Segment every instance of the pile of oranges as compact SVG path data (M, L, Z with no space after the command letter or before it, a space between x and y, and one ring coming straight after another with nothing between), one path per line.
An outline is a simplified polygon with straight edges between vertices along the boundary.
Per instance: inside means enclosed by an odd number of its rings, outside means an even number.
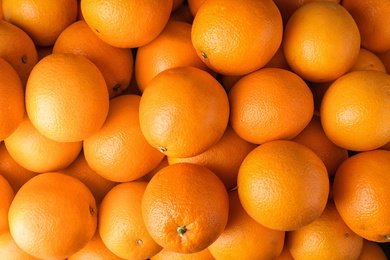
M147 0L0 0L0 259L69 259L342 259L387 259L381 246L390 241L390 42L390 0Z

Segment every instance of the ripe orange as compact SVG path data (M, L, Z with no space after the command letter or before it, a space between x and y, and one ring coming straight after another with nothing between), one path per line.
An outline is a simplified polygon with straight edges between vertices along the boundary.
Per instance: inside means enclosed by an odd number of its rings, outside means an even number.
M159 253L149 259L152 260L215 260L215 259L211 254L209 249L207 248L201 251L194 253L180 253L173 251L168 250L163 248Z
M265 0L261 1L253 0L243 0L239 2L239 8L236 1L232 0L228 1L224 0L210 0L204 2L200 7L193 21L192 28L192 42L196 50L198 55L212 70L222 74L233 75L243 75L254 71L264 66L274 55L277 51L281 43L283 31L282 19L279 10L272 0Z
M363 243L363 238L354 233L346 224L340 216L333 202L330 200L321 216L308 225L297 230L293 231L287 232L286 237L286 245L294 259L357 259L362 251Z
M194 17L195 17L200 7L203 3L204 2L206 1L204 0L187 0L188 5L191 13L193 16Z
M388 119L390 116L390 95L388 94L390 90L390 76L382 71L355 71L346 74L334 81L324 94L320 108L321 122L324 130L329 139L338 146L351 150L359 151L375 149L385 144L390 141L390 123Z
M100 236L103 242L111 252L120 257L126 259L147 259L156 254L162 249L152 238L147 231L142 217L141 206L142 198L148 183L146 182L133 181L119 184L109 191L103 200L99 212L99 224L98 228Z
M378 55L364 48L361 48L358 56L357 60L350 70L350 71L363 70L375 70L379 71L386 72L386 69L384 64L381 60Z
M137 180L149 182L152 177L159 171L163 168L169 165L167 157L165 156L161 162L153 169L150 171L145 175L138 179Z
M310 121L312 117L314 109L313 97L306 83L298 76L294 73L289 71L277 68L265 68L244 76L233 86L229 92L230 110L230 122L233 128L240 137L250 142L258 144L277 139L290 139L294 137L303 130Z
M142 132L149 143L168 156L177 157L188 157L197 155L214 145L222 136L227 126L229 115L229 104L227 95L220 83L212 76L209 73L196 67L177 67L165 70L154 77L145 90L142 95L139 109L139 119Z
M354 20L347 10L337 3L329 1L316 1L305 4L293 13L288 22L284 30L283 43L284 52L291 69L304 79L316 82L322 82L334 80L348 71L356 61L360 50L360 36L358 28Z
M385 253L381 247L376 243L375 242L364 239L363 243L363 247L360 255L358 259L359 260L386 260L388 259Z
M81 3L81 11L86 22L97 35L104 41L113 46L124 48L132 48L139 47L151 41L159 35L167 23L172 10L173 0L130 1L122 0L83 0Z
M270 229L263 226L257 222L246 213L240 202L237 190L229 191L229 216L227 225L225 229L215 242L208 247L212 255L217 259L274 259L281 254L283 248L285 236L285 231L279 231Z
M108 113L109 99L108 91L104 78L98 68L89 60L83 56L72 54L52 54L39 61L32 71L27 83L25 97L26 107L27 113L32 123L42 134L51 139L61 142L70 142L81 141L90 136L100 129L104 122Z
M194 253L205 249L220 236L226 226L229 212L229 201L227 192L224 185L216 175L206 167L194 164L186 163L177 163L179 164L170 165L162 169L149 181L142 199L142 213L145 224L148 231L154 240L164 248L172 251L184 253Z
M281 44L278 49L274 55L268 63L264 65L264 68L278 68L287 70L291 71L291 69L288 63L284 53L283 45Z
M15 196L11 204L9 211L9 225L11 234L17 245L26 252L38 258L47 259L64 259L73 254L84 247L93 236L96 230L97 220L97 210L93 196L85 185L80 181L73 177L63 174L52 172L38 175L26 182Z
M15 194L15 193L12 188L8 181L1 175L0 176L0 199L1 197L0 204L0 234L4 233L9 230L8 219L8 211Z
M160 72L169 68L184 66L193 66L207 71L211 71L208 68L197 55L191 41L191 25L187 23L179 21L169 21L163 31L151 42L138 48L135 64L135 77L138 86L142 93L151 80Z
M14 24L23 30L29 35L36 45L41 46L48 46L53 45L58 36L67 26L76 21L77 15L77 0L58 0L54 1L36 0L2 0L2 4L5 20Z
M334 201L338 211L345 222L355 233L368 240L379 242L389 242L390 236L390 212L387 206L390 202L390 196L387 192L390 182L388 175L390 168L390 151L386 150L370 150L372 151L361 152L348 158L339 167L335 175L333 186L333 193Z
M53 53L71 53L81 55L91 60L100 70L106 82L110 97L111 98L120 94L129 86L133 70L133 55L131 49L119 48L109 45L94 34L85 21L81 20L74 23L66 28L58 37L53 48Z
M32 39L28 35L28 34L18 27L6 21L0 20L0 35L1 39L0 48L0 57L4 58L8 62L12 65L18 74L22 82L23 88L25 87L28 77L32 69L38 61L38 57L37 50Z
M90 137L84 140L83 145L85 158L91 168L103 177L109 180L117 182L125 182L134 180L139 178L146 174L158 165L165 156L148 143L141 131L139 121L139 106L141 97L137 95L122 95L111 99L109 111L107 118L102 128Z
M17 73L13 67L4 59L0 57L0 72L1 70L0 79L0 142L12 134L17 128L23 119L25 113L24 94L22 83Z
M329 183L328 176L325 165L315 153L305 146L292 141L280 140L265 143L251 151L244 160L240 168L238 176L238 192L242 206L252 218L262 225L271 229L286 231L295 230L304 227L320 216L326 205L329 192Z
M6 232L1 234L0 235L0 259L4 259L23 260L41 260L31 255L30 255L24 251L16 244L9 231Z

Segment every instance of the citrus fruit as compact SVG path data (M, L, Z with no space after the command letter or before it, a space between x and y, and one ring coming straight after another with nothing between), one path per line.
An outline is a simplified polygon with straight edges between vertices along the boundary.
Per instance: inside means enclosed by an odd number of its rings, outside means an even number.
M15 193L7 180L1 175L0 176L0 199L1 197L0 204L0 234L4 233L9 230L8 219L8 211L14 197Z
M358 259L359 260L386 260L388 259L383 249L376 243L375 242L364 239L363 243L363 247L360 255Z
M215 260L215 259L211 254L209 249L207 248L198 252L194 253L180 253L173 251L168 250L163 248L159 253L149 259L152 260Z
M0 258L3 259L24 260L41 260L29 254L24 251L16 244L9 231L6 232L1 234L0 235Z

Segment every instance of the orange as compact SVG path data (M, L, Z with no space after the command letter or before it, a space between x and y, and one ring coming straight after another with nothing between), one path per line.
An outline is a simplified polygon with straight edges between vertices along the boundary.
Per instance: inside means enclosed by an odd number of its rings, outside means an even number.
M363 247L360 255L358 259L359 260L386 260L388 259L383 249L376 243L372 241L366 240L364 240L363 243Z
M374 70L379 71L386 72L386 70L385 66L379 57L374 53L364 48L361 48L358 56L357 60L350 70L350 71L363 70Z
M81 141L93 134L101 128L107 116L109 103L109 97L107 87L104 78L98 68L89 60L83 56L72 54L52 54L39 61L32 71L27 83L25 97L26 107L27 113L33 125L45 136L56 141L63 142L72 142Z
M315 153L305 146L295 142L283 140L277 140L265 143L251 151L244 160L239 170L238 177L238 192L241 203L246 212L260 224L271 229L289 231L301 228L309 224L321 215L326 205L329 192L329 183L328 176L325 165Z
M283 249L281 253L276 259L277 260L294 260L294 259L291 254L286 245L286 244L285 242Z
M25 87L28 77L32 69L38 61L38 57L37 50L32 40L26 32L11 23L1 20L0 21L0 36L2 40L0 46L0 57L4 58L8 62L12 65L18 74L22 82L23 88Z
M201 251L205 249L217 239L222 233L226 226L229 212L229 201L227 192L224 185L216 175L206 167L194 164L186 163L177 163L179 164L170 165L160 170L149 182L144 193L141 206L144 222L148 231L154 240L164 248L168 250L183 253L193 253Z
M17 128L23 119L25 113L24 94L22 83L17 73L13 67L7 61L0 57L0 72L1 70L0 79L0 141L1 141L10 136Z
M377 53L377 55L380 59L385 67L387 73L389 74L390 72L390 50L382 53Z
M305 4L294 12L288 21L284 31L283 42L283 47L286 59L292 70L305 79L310 81L319 82L331 81L339 77L348 71L356 61L360 50L360 36L358 28L354 20L347 10L337 3L328 1L316 1Z
M278 68L287 70L291 70L291 69L286 59L284 52L283 45L281 44L278 49L274 55L268 63L264 65L264 68Z
M150 171L145 175L138 179L137 180L149 182L152 177L160 170L166 166L168 166L169 165L167 157L165 156L161 162L153 169Z
M321 120L324 131L330 140L338 146L350 150L359 151L375 149L385 144L390 141L390 124L388 120L390 113L390 77L388 74L378 71L355 71L346 74L334 81L327 90L323 97L320 109Z
M165 70L154 77L145 90L142 95L139 109L139 117L141 130L148 142L166 155L174 157L188 157L197 155L206 150L216 143L222 136L227 126L229 115L229 104L227 95L220 83L212 76L208 72L194 67L186 66L188 67L177 67Z
M173 0L130 1L122 0L83 0L81 3L81 11L86 22L95 33L104 41L113 46L124 48L135 48L146 44L156 38L163 29L168 21L173 5Z
M83 145L85 158L89 166L100 175L109 180L117 182L125 182L134 180L139 178L146 174L158 165L165 155L150 145L142 134L139 122L139 105L141 97L137 95L122 95L111 99L108 116L102 128L90 137L84 140Z
M75 160L67 167L62 170L56 171L58 172L72 176L78 179L84 183L94 196L97 205L99 205L105 196L117 183L111 181L103 177L98 174L90 167L85 159L84 153L85 152L81 151Z
M390 196L387 192L390 182L388 175L390 168L390 151L386 150L373 150L371 151L361 152L350 157L340 165L335 175L333 186L333 193L334 201L338 211L345 222L356 234L368 240L379 242L389 242L390 236L390 212L387 206L390 202Z
M229 124L223 135L217 143L202 153L196 156L183 158L172 157L168 157L169 164L185 162L197 164L205 166L214 172L221 180L224 184L227 190L233 189L237 184L237 177L239 168L246 155L258 145L256 145L246 141L237 135Z
M1 197L0 204L0 234L4 233L9 230L8 219L8 211L15 194L15 193L12 188L8 181L1 175L0 176L0 199Z
M85 21L81 20L74 23L66 28L58 37L53 48L53 53L71 53L81 55L89 59L98 67L106 81L107 87L111 98L118 95L129 86L133 70L133 55L131 49L113 47L102 40L94 34Z
M228 1L224 0L211 0L203 2L200 7L193 21L192 28L192 42L196 50L198 55L212 70L222 74L233 75L243 75L254 71L262 67L271 60L281 44L283 31L282 19L279 10L272 0L265 0L261 1L253 0L242 0L238 7L236 1L232 0Z
M390 18L388 14L390 10L390 2L386 0L368 1L370 0L343 0L341 4L352 16L356 22L360 32L361 36L361 43L363 47L373 52L384 52L390 50L390 29L388 25L390 22Z
M327 169L328 175L334 175L338 167L344 160L348 158L348 151L345 149L337 146L332 142L329 139L326 135L322 127L320 117L314 115L312 119L305 129L300 132L292 141L302 144L309 148L317 154L319 158L323 161Z
M173 0L172 8L171 12L175 11L180 7L183 5L184 1L185 0Z
M77 15L77 0L58 0L54 1L36 0L2 0L3 4L2 6L5 19L6 20L14 24L23 30L29 35L36 45L41 46L48 46L53 45L56 39L61 32L63 30L72 23L76 21Z
M97 210L93 196L85 185L80 181L73 177L67 175L53 172L38 175L26 182L16 195L9 209L9 225L11 234L17 245L26 252L38 258L47 259L64 259L82 249L93 236L96 230L97 220Z
M172 21L180 21L192 24L193 20L194 17L193 17L189 8L188 4L183 4L171 13L169 20Z
M142 93L151 80L160 72L169 68L184 66L193 66L204 70L209 71L208 67L201 60L196 53L191 41L191 25L187 23L179 21L169 21L163 31L152 41L145 45L138 48L135 64L135 75L137 84Z
M156 254L162 249L153 239L149 234L144 224L141 209L141 204L144 193L148 183L144 182L133 181L119 184L109 191L101 203L99 214L99 224L98 228L101 239L108 249L116 255L122 258L129 259L147 259Z
M190 11L193 16L194 17L195 17L200 7L205 1L206 0L187 0L187 3L189 7Z
M293 231L287 232L286 237L286 245L294 259L357 259L362 251L363 243L363 239L352 231L346 224L340 216L333 202L329 201L323 213L318 218L308 225L297 230Z
M6 139L4 141L7 150L11 157L20 165L27 170L40 173L59 170L64 168L71 164L76 159L82 148L82 142L59 142L49 139L40 133L32 124L28 117L26 115L17 130Z
M9 231L6 232L0 235L0 259L4 259L23 260L41 260L37 258L30 255L24 251L16 244Z
M201 251L194 253L180 253L168 250L163 248L159 253L154 256L151 257L150 260L213 260L215 259L211 254L209 249L207 248Z
M227 225L225 229L215 242L208 247L212 255L217 259L274 259L281 254L283 248L285 236L285 232L270 229L263 226L249 216L241 205L237 190L229 191L229 216Z
M219 74L218 77L218 79L224 88L227 93L229 93L232 87L237 83L239 79L240 79L245 75L225 75Z
M291 139L300 133L310 121L312 117L314 109L313 97L306 83L298 76L294 73L289 71L277 68L264 68L244 76L233 86L229 92L230 110L230 122L232 127L240 137L250 142L258 144L277 139Z

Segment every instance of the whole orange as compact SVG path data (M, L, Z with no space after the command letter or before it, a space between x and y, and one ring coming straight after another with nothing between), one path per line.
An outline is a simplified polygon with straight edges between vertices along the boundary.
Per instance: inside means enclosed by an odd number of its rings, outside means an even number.
M358 259L359 260L386 260L388 259L384 251L380 246L378 243L364 239L363 243L363 247L360 255Z

